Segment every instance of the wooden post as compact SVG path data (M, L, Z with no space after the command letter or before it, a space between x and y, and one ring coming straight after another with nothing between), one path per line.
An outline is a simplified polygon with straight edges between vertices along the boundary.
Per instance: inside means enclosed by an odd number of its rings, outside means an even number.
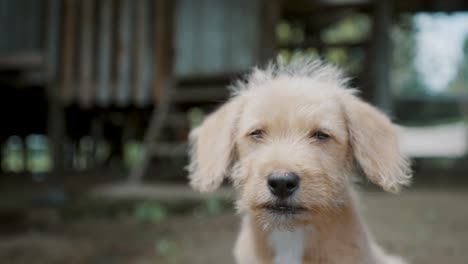
M154 54L155 58L155 71L154 75L155 79L154 88L154 102L161 103L168 99L168 83L173 79L173 68L174 46L174 27L175 22L174 18L175 6L173 1L169 0L157 0L154 2L155 30L155 50Z
M136 11L135 32L134 41L135 39L134 50L134 54L133 66L134 70L133 89L133 100L137 106L142 106L146 105L152 101L149 97L148 91L151 87L151 47L149 41L152 34L148 30L150 26L149 21L151 11L149 8L152 2L147 0L140 0L135 2L136 6L135 11Z
M276 27L280 18L281 6L281 2L278 0L264 0L261 2L262 8L262 19L261 32L262 36L259 42L258 51L260 63L265 63L271 60L275 59L277 52L277 48Z
M174 15L175 7L172 0L156 0L154 3L154 16L155 36L154 51L155 60L154 87L154 102L157 104L152 113L149 125L144 138L143 153L142 161L132 171L128 180L132 183L141 183L145 173L152 159L156 142L160 136L161 131L166 120L169 111L171 95L174 91L173 75L174 23Z
M60 100L67 103L71 102L76 94L76 85L74 80L75 64L76 35L77 35L76 25L77 21L76 12L77 4L75 0L64 0L63 31L63 37L62 50L60 51L62 55L61 61L62 73L62 77L60 81L61 82L59 91L61 96ZM58 27L58 24L52 26Z
M465 123L465 127L468 126L468 92L463 92L465 93L461 93L462 101L461 99L460 108L460 113L461 111L462 118ZM467 145L468 143L468 128L466 128L465 131L465 138ZM465 154L465 157L468 161L468 150Z
M48 134L53 160L53 165L52 176L59 176L63 170L63 151L65 127L65 119L64 109L60 99L58 80L58 53L59 43L60 7L59 0L47 0L47 10L46 40L45 51L47 59L46 71L47 81L48 113Z
M389 114L392 114L392 96L390 84L390 62L391 54L390 31L393 7L393 0L386 0L384 1L374 1L373 14L373 20L371 60L371 87L372 93L371 97L373 101L380 109Z
M81 106L85 108L90 108L95 97L95 83L93 80L93 74L95 62L94 60L93 47L94 30L95 26L94 3L92 0L81 0L81 22L80 26L81 30L80 35L80 67L80 76L79 93L78 98Z
M100 3L101 4L99 14L98 44L98 60L97 65L98 73L97 80L98 84L97 95L97 100L100 106L109 106L111 97L111 90L110 86L111 74L111 54L112 46L111 44L112 38L113 0L101 0Z
M117 55L117 65L118 78L116 99L118 105L123 107L128 105L130 102L130 92L132 70L131 65L132 34L131 28L133 15L134 1L128 0L121 0L118 6L118 14L120 21L118 31L118 47L119 51Z

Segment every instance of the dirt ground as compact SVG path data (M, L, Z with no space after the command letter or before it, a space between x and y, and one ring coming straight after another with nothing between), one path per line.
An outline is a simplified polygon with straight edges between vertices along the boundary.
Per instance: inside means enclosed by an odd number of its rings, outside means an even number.
M47 228L37 228L0 237L0 263L11 264L41 263L100 264L115 263L119 264L176 263L206 264L211 263L233 263L232 249L238 228L238 217L228 210L220 214L208 215L197 211L168 217L153 223L142 223L126 216L107 218L88 218L64 221ZM415 264L468 263L468 191L460 189L418 189L407 191L399 196L395 196L378 192L367 192L362 194L363 212L377 240L390 252L402 255Z

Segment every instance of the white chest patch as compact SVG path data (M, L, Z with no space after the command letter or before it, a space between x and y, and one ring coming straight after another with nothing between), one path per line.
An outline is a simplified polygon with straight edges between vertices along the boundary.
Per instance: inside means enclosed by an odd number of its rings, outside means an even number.
M273 263L276 264L302 264L302 258L304 253L305 239L308 232L307 230L301 228L293 231L273 231L270 237L270 244L272 248L274 256Z

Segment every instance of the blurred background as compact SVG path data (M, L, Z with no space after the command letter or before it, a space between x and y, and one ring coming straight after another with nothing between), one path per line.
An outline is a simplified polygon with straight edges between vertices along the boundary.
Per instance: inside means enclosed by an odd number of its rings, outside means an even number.
M339 65L352 77L351 84L362 91L362 97L390 115L402 128L403 150L413 158L414 185L398 196L383 193L363 179L361 184L363 211L378 241L391 252L401 254L414 263L468 263L468 56L468 2L463 0L316 0L243 0L233 1L211 0L0 0L0 263L233 263L231 252L238 228L238 216L234 215L232 190L226 186L214 194L202 196L191 191L186 184L186 133L228 97L226 86L244 74L254 65L262 65L278 56L288 60L295 56L317 58Z

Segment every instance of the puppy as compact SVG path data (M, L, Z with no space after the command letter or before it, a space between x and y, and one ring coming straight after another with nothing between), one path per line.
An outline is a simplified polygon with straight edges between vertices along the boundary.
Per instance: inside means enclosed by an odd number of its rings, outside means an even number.
M400 152L396 128L386 116L370 105L357 98L355 90L347 88L347 79L334 67L315 61L297 59L287 64L274 62L264 69L255 69L245 79L232 86L232 96L227 103L205 119L203 123L190 133L191 157L189 175L191 186L202 192L213 191L221 185L226 176L230 179L238 193L237 208L243 217L241 229L234 251L237 263L247 264L282 263L286 264L313 263L379 264L405 263L402 259L385 254L376 244L358 213L351 182L356 173L355 163L359 164L362 172L373 182L389 192L398 192L401 187L409 184L411 176L408 161Z

